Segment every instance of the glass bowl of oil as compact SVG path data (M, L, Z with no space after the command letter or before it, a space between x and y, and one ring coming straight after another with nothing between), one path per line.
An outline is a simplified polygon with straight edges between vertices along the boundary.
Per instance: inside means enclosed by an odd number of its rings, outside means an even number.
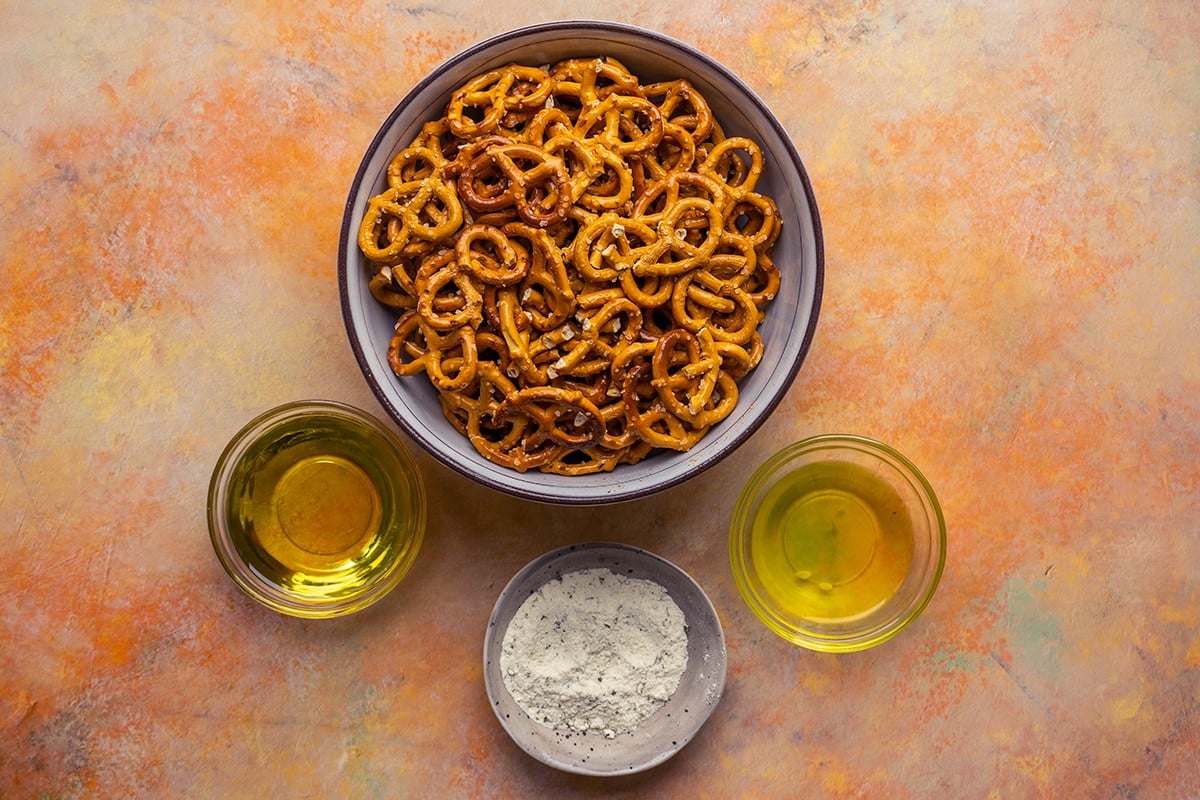
M888 640L915 621L935 593L945 563L946 535L943 514L931 484L907 458L888 445L861 436L824 434L789 445L768 459L755 471L740 494L731 519L729 545L735 582L748 605L767 627L788 641L821 652L849 652L867 649Z
M426 518L425 489L416 464L400 439L373 416L353 407L330 401L300 401L279 406L253 419L227 444L214 469L208 495L208 521L213 546L223 567L242 591L269 608L294 616L314 618L336 617L363 609L390 592L410 570L423 540Z

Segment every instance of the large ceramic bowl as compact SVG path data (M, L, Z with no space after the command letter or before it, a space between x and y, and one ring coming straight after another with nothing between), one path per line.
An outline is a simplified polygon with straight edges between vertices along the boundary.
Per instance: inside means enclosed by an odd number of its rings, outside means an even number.
M785 394L802 364L815 329L822 292L823 250L818 212L809 179L787 132L760 98L728 69L694 48L657 33L620 24L576 21L541 24L501 34L453 56L413 87L386 119L362 159L348 197L340 236L339 279L343 314L353 351L366 379L386 412L422 447L446 466L490 488L535 501L560 504L598 505L642 497L686 481L728 456L762 424ZM546 474L532 470L522 473L486 460L443 416L433 386L422 376L396 377L388 366L387 352L396 321L395 311L377 302L369 291L369 271L356 239L369 199L384 190L388 165L394 155L412 141L424 123L442 116L452 93L472 77L510 62L541 66L571 57L607 56L619 60L644 82L686 78L704 95L726 134L752 137L762 146L766 166L757 190L776 200L783 226L772 256L782 274L781 288L759 329L766 346L759 366L740 381L738 407L687 452L660 451L634 465L622 464L612 471L586 475Z

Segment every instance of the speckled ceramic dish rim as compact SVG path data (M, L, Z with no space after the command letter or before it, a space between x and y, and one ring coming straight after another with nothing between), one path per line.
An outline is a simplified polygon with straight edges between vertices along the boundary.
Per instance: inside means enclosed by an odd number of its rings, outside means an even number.
M824 268L822 235L816 203L807 174L788 135L763 102L742 81L697 49L657 33L621 24L590 21L570 21L537 25L504 33L457 54L421 81L393 110L370 145L355 176L345 210L339 249L339 281L343 314L354 353L371 388L390 417L443 464L491 488L539 502L586 505L616 502L644 496L683 482L719 462L747 439L782 399L800 367L815 330L822 292ZM387 162L412 139L423 123L439 116L450 93L470 76L514 60L547 64L562 58L601 54L620 59L644 80L687 77L703 92L728 135L754 135L764 146L767 165L759 189L776 199L785 227L774 254L785 281L760 330L769 344L761 365L740 383L741 401L733 413L686 454L663 453L597 476L570 476L518 473L485 460L443 417L431 386L419 380L402 381L391 374L385 356L395 317L371 297L356 236L368 198L382 189Z
M699 585L679 567L657 555L637 547L607 542L591 542L564 546L540 556L518 571L498 596L485 633L483 655L485 686L493 709L502 726L525 752L546 764L573 773L600 776L631 774L648 769L668 760L693 739L721 700L726 674L726 652L723 632L716 611ZM500 653L507 627L526 598L544 584L560 576L588 568L607 568L629 577L651 580L664 587L684 614L688 630L688 664L674 697L634 731L609 739L595 733L585 736L551 730L530 718L508 692L500 672Z

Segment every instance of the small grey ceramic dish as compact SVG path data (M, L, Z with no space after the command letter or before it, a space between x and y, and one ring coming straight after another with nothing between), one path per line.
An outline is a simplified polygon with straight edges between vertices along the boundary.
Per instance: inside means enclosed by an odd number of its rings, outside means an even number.
M552 504L601 505L647 496L686 481L721 461L756 431L782 399L802 365L815 330L822 293L824 264L822 236L815 198L806 171L786 130L767 106L740 78L699 50L662 34L627 25L590 21L562 21L535 25L497 35L450 58L418 83L391 112L368 147L351 185L340 234L338 271L342 311L351 346L363 374L384 409L409 436L441 463L484 486L530 500ZM445 419L432 384L422 376L396 377L387 363L388 347L394 333L397 314L374 299L369 289L369 271L356 239L369 199L385 189L388 164L416 135L424 123L442 117L451 93L475 76L508 63L543 65L566 59L599 56L618 59L645 83L686 78L702 93L727 136L750 136L763 148L765 168L756 190L775 199L783 226L772 256L782 275L781 286L758 330L765 344L761 363L739 382L739 400L734 410L687 452L657 451L636 464L620 464L613 471L584 475L550 474L532 470L522 473L487 460Z
M646 550L622 544L594 542L566 546L547 553L530 562L511 579L497 599L485 633L483 657L485 689L498 720L517 745L535 759L562 771L594 776L611 776L641 772L667 761L695 737L722 698L726 673L726 648L719 617L701 587L679 567ZM500 670L501 649L510 623L527 598L548 582L579 570L605 568L624 576L652 581L663 587L683 613L687 630L687 665L677 689L668 702L631 731L609 738L598 732L584 734L550 728L532 719L509 692Z

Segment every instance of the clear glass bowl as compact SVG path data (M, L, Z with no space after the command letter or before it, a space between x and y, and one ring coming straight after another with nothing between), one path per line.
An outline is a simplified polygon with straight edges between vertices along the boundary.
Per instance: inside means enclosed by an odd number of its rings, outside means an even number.
M739 495L731 520L729 543L731 563L736 583L747 604L767 627L788 641L819 652L861 651L892 638L918 618L936 591L947 556L945 522L933 488L912 463L895 449L876 441L853 435L822 435L792 444L769 458L753 474Z
M255 418L234 436L217 461L209 487L208 518L211 540L221 564L240 589L265 606L292 616L319 618L339 616L366 608L392 590L410 569L422 544L426 520L426 503L422 479L416 465L400 439L373 416L351 406L327 401L303 401L281 405Z

